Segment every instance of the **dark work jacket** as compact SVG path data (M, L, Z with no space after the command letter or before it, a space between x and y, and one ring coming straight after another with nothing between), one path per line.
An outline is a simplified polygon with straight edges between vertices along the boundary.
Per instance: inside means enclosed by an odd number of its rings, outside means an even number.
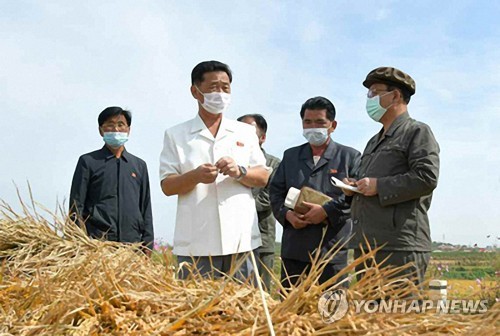
M433 192L437 185L439 170L439 147L429 126L413 119L406 112L395 120L384 135L382 130L369 141L362 156L359 174L359 178L368 177L377 178L378 195L369 197L355 194L352 205L352 217L355 236L352 242L352 247L357 248L361 242L365 244L363 236L367 238L372 247L385 245L384 249L391 251L431 251L431 238L427 212L430 206Z
M275 174L280 162L279 159L267 153L262 149L263 152L266 159L266 166L271 167L273 171L270 176L268 184L262 188L252 188L252 193L255 199L257 214L259 223L258 223L262 241L262 246L258 249L260 253L273 253L275 250L276 228L276 220L273 215L269 197L269 190L270 182Z
M337 243L349 237L351 233L350 208L350 199L343 194L342 190L333 186L330 181L331 176L341 179L347 177L356 177L360 157L360 153L354 149L337 143L331 140L329 144L315 167L311 147L308 143L286 150L276 173L271 182L270 191L270 196L273 213L283 228L281 257L306 262L311 262L310 255L314 255L319 247L323 254ZM289 189L293 187L299 189L303 186L307 186L319 191L334 199L323 206L328 216L327 220L328 224L309 225L302 229L296 229L285 219L286 213L289 209L284 206L284 202ZM346 254L337 258L332 259L333 263L345 263ZM326 229L325 237L321 246L320 245L324 229Z
M105 145L102 149L83 155L79 158L72 182L70 197L70 213L77 214L84 220L88 234L92 237L122 242L142 242L152 248L154 238L148 173L146 163L142 160L124 150L119 160Z

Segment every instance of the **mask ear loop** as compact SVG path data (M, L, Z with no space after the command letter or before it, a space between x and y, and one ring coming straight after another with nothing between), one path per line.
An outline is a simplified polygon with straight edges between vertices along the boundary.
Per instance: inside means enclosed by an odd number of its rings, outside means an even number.
M203 103L199 102L202 104L204 104L206 99L205 94L199 89L197 85L194 85L194 86L199 93L203 96Z
M392 103L387 107L383 107L380 103L380 98L394 92L395 91L397 90L396 89L389 91L382 95L378 95L379 99L379 106L383 108L387 111L394 103Z
M331 122L331 124L327 129L328 135L329 137L335 130L333 127L334 120L329 121ZM332 129L331 132L328 132L331 128Z
M194 85L197 90L200 94L204 96L204 93L199 89L197 85Z

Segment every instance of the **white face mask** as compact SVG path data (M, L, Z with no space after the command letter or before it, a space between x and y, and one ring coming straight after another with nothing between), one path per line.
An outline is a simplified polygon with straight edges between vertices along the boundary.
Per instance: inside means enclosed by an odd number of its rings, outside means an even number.
M227 93L223 92L218 92L202 93L200 89L196 86L195 86L198 91L204 96L204 102L200 105L207 111L213 114L219 114L225 112L228 108L231 102L231 95Z
M303 129L303 135L311 145L317 146L321 146L322 145L327 141L329 136L328 132L328 128L305 128L307 129Z

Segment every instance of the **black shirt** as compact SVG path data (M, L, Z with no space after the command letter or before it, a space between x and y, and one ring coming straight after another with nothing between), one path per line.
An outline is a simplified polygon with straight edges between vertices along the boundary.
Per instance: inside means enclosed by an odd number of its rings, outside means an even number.
M151 248L154 240L148 171L144 161L124 150L119 159L105 146L99 150L85 154L80 157L73 177L70 196L70 214L77 213L85 222L88 234L95 238L104 238L112 241L127 242L142 242Z

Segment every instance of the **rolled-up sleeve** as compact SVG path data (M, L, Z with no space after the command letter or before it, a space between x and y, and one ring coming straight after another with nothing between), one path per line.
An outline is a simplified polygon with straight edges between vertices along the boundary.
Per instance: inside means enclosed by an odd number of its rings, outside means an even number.
M259 145L257 135L253 131L249 136L250 150L249 167L263 166L269 169L271 168L266 167L266 160L264 155Z
M175 174L181 174L181 170L178 152L174 141L169 133L169 130L165 130L164 143L163 149L160 156L160 165L159 169L160 181L163 181L168 175Z

